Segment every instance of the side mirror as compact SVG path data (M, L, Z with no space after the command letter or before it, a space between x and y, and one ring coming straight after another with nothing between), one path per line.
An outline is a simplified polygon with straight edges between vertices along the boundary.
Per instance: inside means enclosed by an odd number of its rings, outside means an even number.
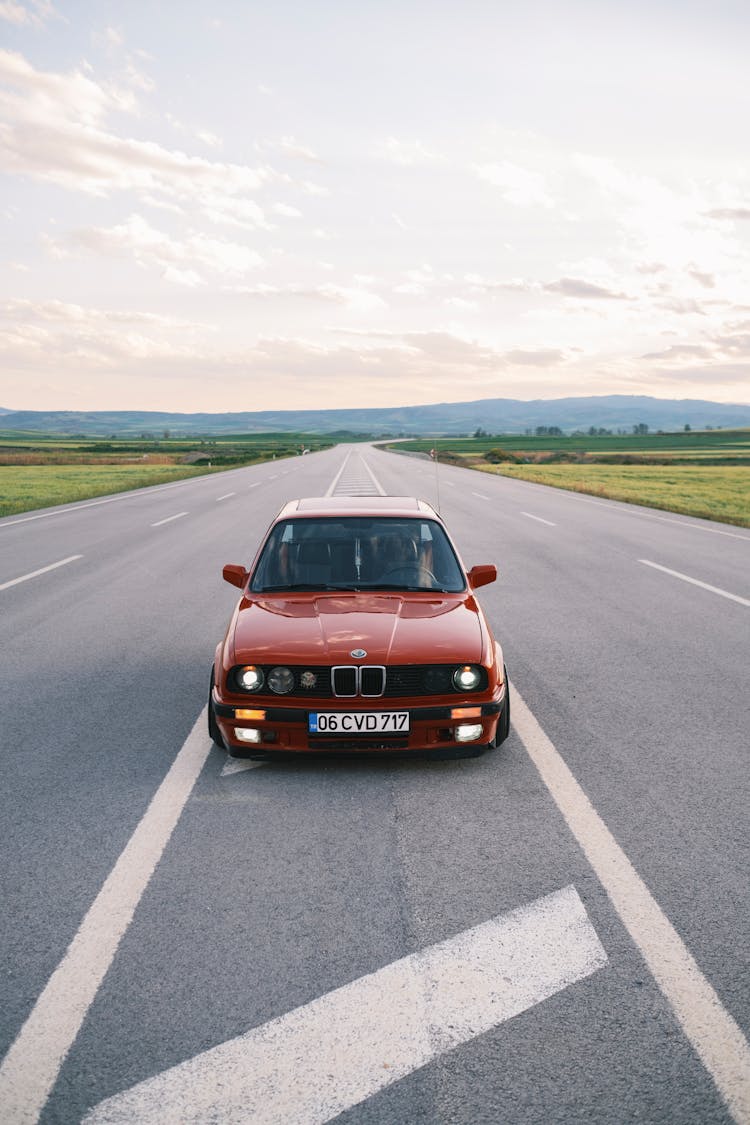
M233 564L226 564L223 569L223 578L230 584L239 588L243 588L249 576L249 572L245 570L244 566Z
M472 590L493 582L497 579L497 569L495 565L476 565L469 571L467 576Z

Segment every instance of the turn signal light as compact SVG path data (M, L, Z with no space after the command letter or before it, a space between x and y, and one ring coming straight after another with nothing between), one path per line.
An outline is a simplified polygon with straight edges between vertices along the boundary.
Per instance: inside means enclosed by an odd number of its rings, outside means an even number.
M265 720L266 716L265 710L252 709L236 708L235 711L235 718L247 720Z
M460 719L481 717L482 711L481 707L459 707L451 709L451 719Z

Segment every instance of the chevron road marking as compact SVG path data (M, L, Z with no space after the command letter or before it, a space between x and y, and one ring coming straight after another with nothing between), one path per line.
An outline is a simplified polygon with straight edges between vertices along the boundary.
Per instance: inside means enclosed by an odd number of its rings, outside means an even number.
M267 764L261 760L238 759L228 757L220 773L220 777L226 777L237 773L246 771Z
M99 1104L84 1119L84 1125L162 1125L166 1121L189 1125L207 1125L211 1122L262 1122L266 1125L321 1125L443 1054L458 1047L599 970L608 960L574 887L570 886L391 964L204 1053Z

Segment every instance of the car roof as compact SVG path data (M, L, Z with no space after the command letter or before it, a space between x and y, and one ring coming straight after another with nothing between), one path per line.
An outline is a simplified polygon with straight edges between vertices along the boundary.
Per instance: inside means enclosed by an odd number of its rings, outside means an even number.
M306 517L335 515L340 516L379 515L393 517L414 517L425 516L429 518L440 519L433 507L425 501L414 497L376 495L378 496L343 496L309 497L290 501L282 509L276 519L289 518L298 515Z

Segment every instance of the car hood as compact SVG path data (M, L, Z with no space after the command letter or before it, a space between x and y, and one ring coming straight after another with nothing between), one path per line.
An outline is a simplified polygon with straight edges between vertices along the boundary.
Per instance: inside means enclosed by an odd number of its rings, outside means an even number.
M236 612L232 637L235 663L350 664L352 650L365 649L367 664L466 662L478 662L482 658L484 638L480 610L472 595L427 598L388 594L356 593L242 600Z

